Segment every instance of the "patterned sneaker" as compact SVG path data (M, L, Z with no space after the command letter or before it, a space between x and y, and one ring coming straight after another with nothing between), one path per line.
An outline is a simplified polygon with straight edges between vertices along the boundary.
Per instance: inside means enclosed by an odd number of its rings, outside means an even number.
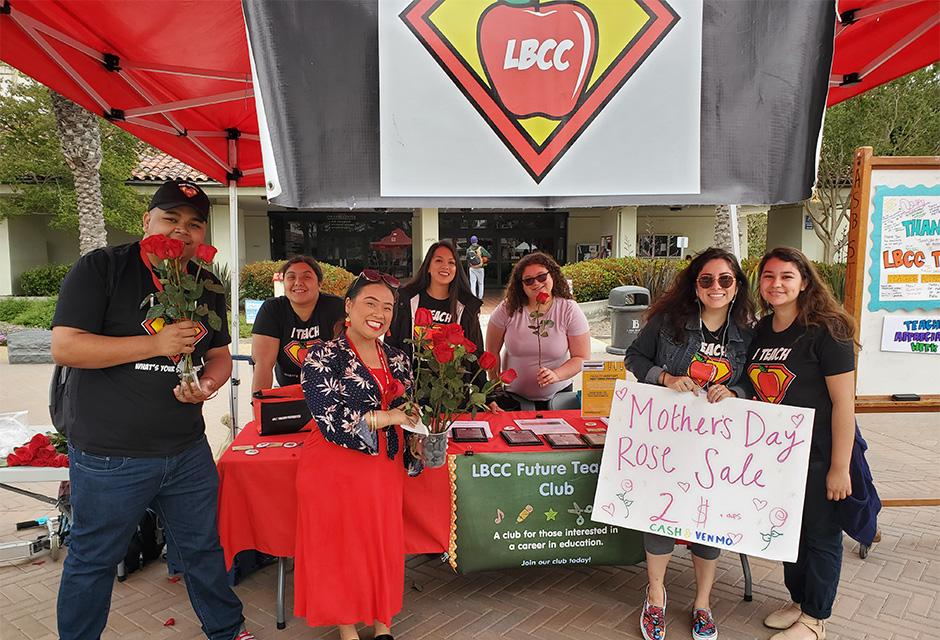
M695 609L692 614L692 627L691 631L693 640L717 640L718 636L718 631L711 613L710 609Z
M649 603L648 588L647 594L641 615L640 628L644 640L664 640L665 636L665 619L666 595L664 589L664 603L662 607L655 606Z
M244 631L239 632L237 636L233 640L256 640L255 636L247 631L243 630Z

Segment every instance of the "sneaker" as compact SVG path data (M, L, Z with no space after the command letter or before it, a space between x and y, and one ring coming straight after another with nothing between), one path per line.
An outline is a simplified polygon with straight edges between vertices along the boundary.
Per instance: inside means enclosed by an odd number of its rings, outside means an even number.
M641 614L640 627L644 640L664 640L665 636L665 619L666 595L664 589L664 606L658 607L650 604L647 591L647 598L645 599L643 609Z
M784 630L789 628L799 619L802 614L802 610L798 604L791 602L768 615L763 622L764 626L773 629Z
M710 609L700 609L693 610L692 617L692 627L691 632L693 640L717 640L718 636L718 632Z
M244 631L239 632L237 636L233 640L256 640L254 635L247 631L243 630Z

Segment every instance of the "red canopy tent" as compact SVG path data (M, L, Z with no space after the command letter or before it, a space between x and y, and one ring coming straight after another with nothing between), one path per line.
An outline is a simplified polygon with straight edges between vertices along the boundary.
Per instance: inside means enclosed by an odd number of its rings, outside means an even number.
M238 245L236 185L255 186L264 184L262 156L245 25L240 0L167 0L143 3L120 0L0 0L0 59L147 142L230 187L231 245L233 252ZM841 23L837 31L828 105L833 104L940 59L940 0L837 0ZM232 269L232 299L237 299L238 269ZM237 336L238 320L233 316L232 331Z
M408 236L406 232L400 228L395 228L389 234L378 241L369 243L371 247L377 249L392 249L406 247L411 247L412 243L412 239Z
M831 106L894 79L940 60L940 0L836 0L839 15L827 106Z

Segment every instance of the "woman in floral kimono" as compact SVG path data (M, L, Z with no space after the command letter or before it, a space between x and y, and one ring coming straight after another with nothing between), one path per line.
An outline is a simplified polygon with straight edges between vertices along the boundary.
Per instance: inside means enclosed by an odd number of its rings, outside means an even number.
M410 362L401 351L383 344L379 338L387 332L394 312L398 281L388 275L366 269L351 286L344 300L347 318L344 336L312 347L301 370L301 386L318 427L305 442L297 475L298 523L295 562L295 615L304 617L310 626L338 625L342 640L358 639L356 623L374 624L375 640L392 640L389 628L393 617L402 608L404 577L404 548L402 497L405 474L416 475L421 471L418 436L404 432L398 425L417 422L399 407L404 403L403 393L412 384Z

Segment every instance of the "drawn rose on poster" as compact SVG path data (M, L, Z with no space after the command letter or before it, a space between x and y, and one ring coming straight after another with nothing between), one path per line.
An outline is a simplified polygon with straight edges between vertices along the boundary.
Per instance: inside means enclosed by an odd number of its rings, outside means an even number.
M769 519L771 526L770 531L766 533L761 532L761 538L767 544L763 547L763 551L767 549L775 538L784 535L778 529L778 527L783 527L787 520L788 516L787 512L783 508L777 507L769 513Z

